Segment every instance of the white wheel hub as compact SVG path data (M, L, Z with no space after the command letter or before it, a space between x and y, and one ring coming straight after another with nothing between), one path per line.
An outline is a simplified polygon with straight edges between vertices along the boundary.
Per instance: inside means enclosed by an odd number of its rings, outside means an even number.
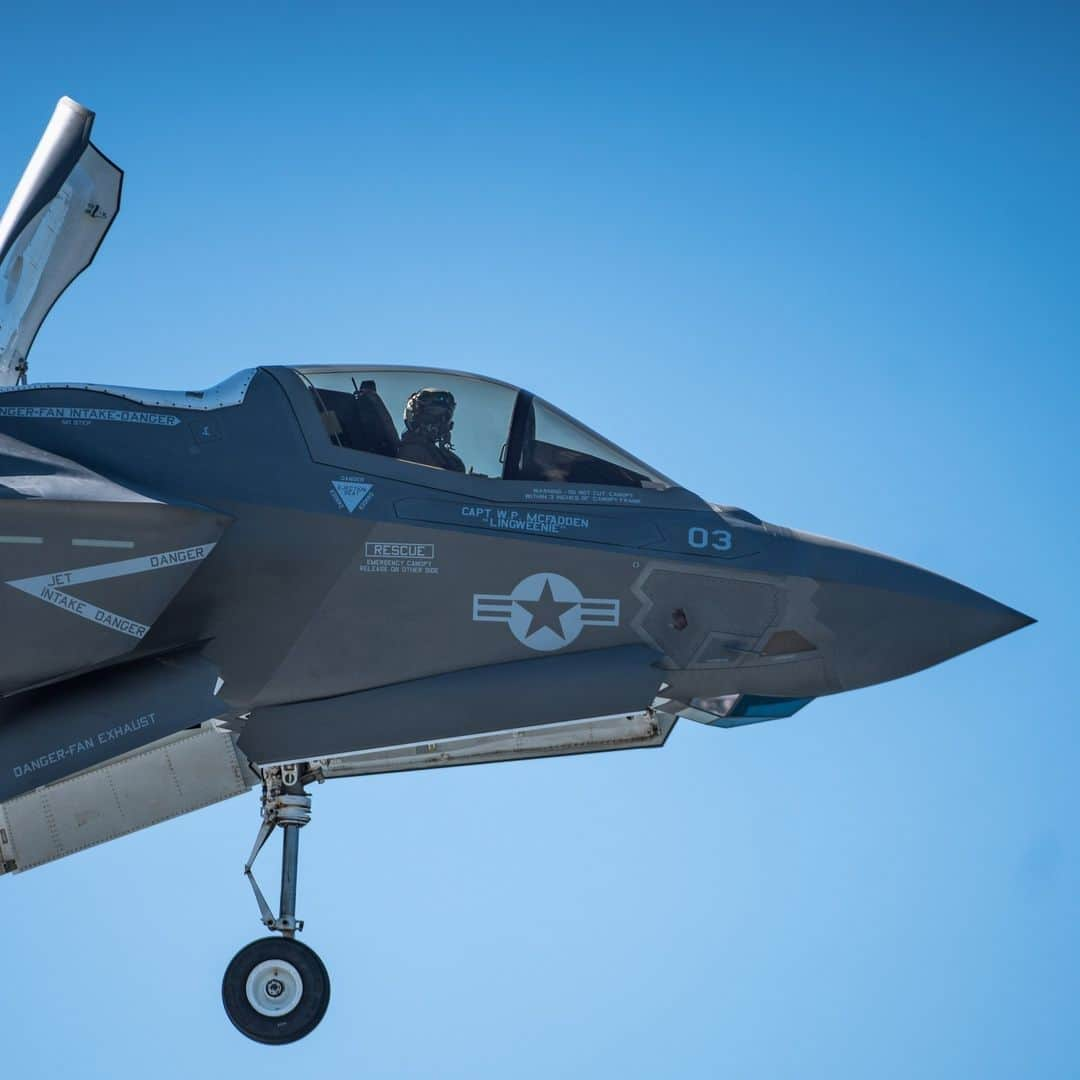
M272 959L264 961L253 968L246 981L246 997L252 1008L262 1015L268 1017L280 1017L290 1012L297 1006L303 994L303 981L297 969L285 960Z

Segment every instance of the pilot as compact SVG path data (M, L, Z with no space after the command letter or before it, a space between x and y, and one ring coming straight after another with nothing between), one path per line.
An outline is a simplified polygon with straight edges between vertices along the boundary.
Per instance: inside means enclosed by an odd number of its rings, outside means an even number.
M404 413L405 430L402 434L398 455L398 459L464 473L464 462L452 451L451 434L456 403L452 394L445 390L426 388L414 392L406 402Z

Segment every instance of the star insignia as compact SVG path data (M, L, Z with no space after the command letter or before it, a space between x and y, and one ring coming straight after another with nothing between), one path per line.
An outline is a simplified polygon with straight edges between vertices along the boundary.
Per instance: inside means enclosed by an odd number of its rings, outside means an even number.
M531 601L515 601L530 614L531 621L525 636L530 637L545 627L550 629L564 640L566 636L562 626L562 617L565 612L577 606L577 602L565 602L555 600L551 588L550 579L546 579L538 599Z

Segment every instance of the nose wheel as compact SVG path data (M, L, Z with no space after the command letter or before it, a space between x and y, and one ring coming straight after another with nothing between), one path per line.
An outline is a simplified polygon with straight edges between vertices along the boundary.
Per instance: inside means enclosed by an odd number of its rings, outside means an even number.
M318 955L304 944L287 938L267 937L252 942L237 953L226 970L222 985L222 1000L229 1019L240 1032L252 1040L266 1044L284 1044L296 1041L308 1035L321 1021L329 1004L330 982L326 969Z
M294 939L304 925L296 916L299 829L311 819L311 800L302 787L304 778L299 764L265 769L262 802L262 825L244 871L253 889L263 923L283 936L262 938L240 949L227 968L222 982L222 1000L229 1019L240 1032L255 1041L266 1044L286 1044L307 1036L321 1022L330 1001L330 980L323 962L312 949ZM269 837L278 826L283 830L280 911L275 917L252 873L253 863Z

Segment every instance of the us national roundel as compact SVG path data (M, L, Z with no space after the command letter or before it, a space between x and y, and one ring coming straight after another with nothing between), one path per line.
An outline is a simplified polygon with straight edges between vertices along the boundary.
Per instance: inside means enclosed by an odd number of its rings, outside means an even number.
M554 651L569 645L577 639L584 627L618 627L620 601L616 598L586 598L575 584L567 578L553 572L541 572L529 576L518 583L508 595L490 594L473 594L473 621L505 622L516 639L528 648L540 651Z

